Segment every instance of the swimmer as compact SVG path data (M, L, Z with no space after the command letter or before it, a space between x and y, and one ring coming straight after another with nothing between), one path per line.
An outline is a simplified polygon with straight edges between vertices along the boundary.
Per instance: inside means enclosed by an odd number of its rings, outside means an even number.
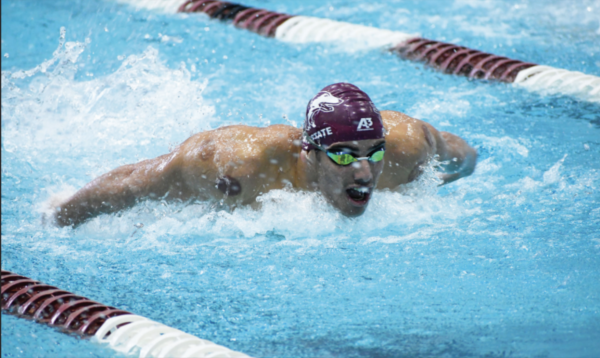
M54 221L60 226L74 226L102 213L111 213L128 208L145 199L176 200L216 200L230 206L253 204L258 196L271 190L289 188L320 192L332 206L348 217L355 217L364 213L375 189L394 189L418 178L423 168L435 156L441 163L439 176L445 184L471 174L475 168L477 152L462 139L450 133L438 131L430 124L395 111L378 111L367 94L349 83L337 83L323 88L308 104L303 130L287 125L273 125L263 128L240 125L227 126L193 135L170 153L134 164L121 166L93 180L65 201L53 208Z

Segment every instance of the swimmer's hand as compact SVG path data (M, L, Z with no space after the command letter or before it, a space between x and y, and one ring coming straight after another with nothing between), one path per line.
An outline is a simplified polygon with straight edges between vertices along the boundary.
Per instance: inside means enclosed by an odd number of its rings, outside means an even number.
M41 214L41 223L43 227L50 226L54 226L58 225L56 218L56 213L57 209L64 203L76 192L75 188L69 186L64 188L61 192L54 193L44 202L38 210Z
M461 175L461 173L454 173L450 174L444 173L439 173L437 174L438 178L442 180L442 183L438 185L443 185L457 180L463 177L465 175Z

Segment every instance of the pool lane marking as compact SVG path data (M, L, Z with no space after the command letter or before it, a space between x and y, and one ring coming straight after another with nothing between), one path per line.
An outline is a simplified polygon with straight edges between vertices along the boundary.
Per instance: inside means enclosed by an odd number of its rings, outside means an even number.
M107 344L114 350L131 355L139 349L139 357L167 357L171 356L186 357L248 358L247 355L199 338L176 329L140 316L102 304L26 277L2 270L1 274L2 312L31 319L83 337L93 336L97 342Z
M352 42L353 48L387 48L405 59L423 62L443 72L456 75L464 75L471 78L502 81L537 92L575 96L593 102L600 102L600 77L567 70L544 66L482 52L457 45L422 38L417 35L307 16L295 16L249 7L234 3L212 0L116 0L140 8L170 12L200 12L222 21L232 20L235 26L269 37L273 37L281 41L293 43L310 43L344 41Z

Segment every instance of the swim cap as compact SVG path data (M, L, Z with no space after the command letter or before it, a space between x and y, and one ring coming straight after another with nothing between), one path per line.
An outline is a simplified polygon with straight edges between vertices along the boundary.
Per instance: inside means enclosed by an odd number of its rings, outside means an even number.
M317 143L324 146L337 142L385 138L385 131L380 114L367 94L354 85L347 83L335 83L324 88L308 103L304 128L304 133L309 136ZM314 148L303 136L303 149L309 151Z

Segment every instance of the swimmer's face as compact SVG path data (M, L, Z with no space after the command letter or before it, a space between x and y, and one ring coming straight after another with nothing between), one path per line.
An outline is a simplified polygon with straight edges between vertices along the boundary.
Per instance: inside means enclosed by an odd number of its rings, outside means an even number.
M339 165L329 158L325 152L319 150L315 150L318 178L318 188L331 205L338 209L344 215L350 217L360 216L364 213L371 198L383 168L384 160L373 162L369 160L361 160L345 166ZM386 142L382 139L338 142L327 147L328 152L348 153L357 158L362 157L369 157L374 153L381 150Z

